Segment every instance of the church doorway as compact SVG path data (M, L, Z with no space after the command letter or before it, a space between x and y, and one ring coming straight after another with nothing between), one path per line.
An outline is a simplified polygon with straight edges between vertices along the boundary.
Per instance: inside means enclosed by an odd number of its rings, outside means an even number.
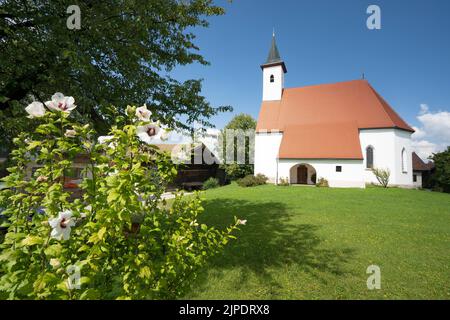
M316 183L317 174L315 169L314 167L310 165L305 163L301 163L301 164L294 165L290 170L290 175L289 179L291 184L310 185L315 185Z
M299 165L297 169L297 183L300 184L307 184L308 182L308 170L306 166L304 165Z

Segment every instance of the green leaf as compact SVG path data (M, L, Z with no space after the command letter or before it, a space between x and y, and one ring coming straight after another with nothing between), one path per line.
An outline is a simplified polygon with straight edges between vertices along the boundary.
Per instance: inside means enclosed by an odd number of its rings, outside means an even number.
M60 255L61 254L62 246L59 244L55 244L48 247L44 250L45 254L49 257L56 257Z
M47 286L48 285L50 285L56 282L57 281L57 277L52 273L48 273L48 272L43 274L38 276L38 277L34 283L33 286L36 291L40 291L44 290Z
M98 232L98 238L99 240L103 240L104 236L106 232L106 227L102 227Z
M80 285L88 284L92 281L91 280L90 278L85 276L86 277L81 277L80 280Z
M120 194L119 194L115 191L114 190L112 191L108 194L107 201L109 203L114 202L118 197L119 199Z
M41 237L28 235L25 239L22 240L21 244L24 246L32 246L38 244L42 244L44 241Z
M91 235L88 241L89 242L94 244L98 244L97 243L104 239L104 236L106 232L106 227L102 227L98 232Z
M41 141L33 141L27 146L27 150L32 150L41 145Z
M143 279L149 279L151 274L150 268L147 266L145 266L141 268L139 273L139 277Z
M100 293L95 289L90 288L90 289L85 290L80 296L80 300L96 300L100 298L101 298Z
M78 252L83 252L89 249L90 248L89 246L84 244L84 245L81 246L78 250Z
M67 279L62 281L56 286L56 287L61 290L65 292L69 292L70 291L68 287Z
M10 250L4 250L0 255L0 262L11 260L9 259L14 255L14 251Z

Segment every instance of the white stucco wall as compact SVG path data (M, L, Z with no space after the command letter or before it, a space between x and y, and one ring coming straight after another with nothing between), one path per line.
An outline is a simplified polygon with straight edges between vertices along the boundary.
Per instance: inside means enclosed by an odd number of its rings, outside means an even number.
M379 183L370 169L366 169L367 165L366 160L366 150L368 146L372 146L374 150L374 167L378 168L389 169L391 173L390 181L390 185L409 187L413 187L412 178L412 160L411 137L411 133L401 130L392 128L388 129L366 129L360 130L360 140L362 151L364 158L364 179L366 183ZM402 156L401 156L403 148L405 148L407 157L407 168L406 172L402 172Z
M323 177L328 180L331 187L364 187L366 183L373 183L378 184L377 180L370 169L366 169L366 148L371 145L374 150L374 167L381 168L387 168L391 171L390 185L406 187L415 187L413 180L412 163L411 134L405 131L391 128L393 129L368 129L360 130L360 140L364 160L304 159L297 159L291 160L284 159L278 160L278 153L282 138L282 133L278 132L258 133L255 138L255 174L261 173L267 176L270 182L274 183L281 178L289 178L291 183L296 183L296 176L290 171L293 166L303 163L313 166L317 174L317 180ZM406 149L407 161L407 170L403 173L402 166L402 150ZM342 172L336 172L336 166L342 166ZM307 176L311 177L311 171Z
M254 170L255 174L261 173L265 175L269 178L269 182L276 183L277 171L277 161L279 149L281 143L282 137L282 132L269 132L267 133L257 133L255 137L255 147Z
M395 170L396 174L394 180L394 184L397 185L407 187L413 187L413 179L412 156L411 137L411 133L401 130L395 130L395 165L396 169ZM402 170L402 150L405 149L406 159L406 170Z
M263 70L263 101L281 100L282 92L284 85L284 72L281 66L274 66L272 67L265 67ZM272 74L274 77L274 81L272 84L270 81L270 77Z
M321 178L328 180L330 187L350 187L365 188L363 160L316 159L280 159L278 166L278 178L285 178L289 177L291 183L296 183L295 178L291 179L290 175L292 167L301 164L308 164L316 169L317 181ZM336 172L336 166L342 166L342 172Z
M413 184L415 188L422 188L422 180L423 182L422 176L422 172L417 171L412 174L415 175L416 175L417 179L415 183L413 180Z
M360 141L362 152L364 159L364 181L367 183L379 183L370 169L367 169L367 161L366 150L369 145L373 147L374 162L373 163L375 168L381 168L385 169L388 168L391 172L391 181L395 174L395 168L394 164L395 158L394 151L395 153L395 136L394 129L369 129L367 130L360 130L359 137L360 135Z

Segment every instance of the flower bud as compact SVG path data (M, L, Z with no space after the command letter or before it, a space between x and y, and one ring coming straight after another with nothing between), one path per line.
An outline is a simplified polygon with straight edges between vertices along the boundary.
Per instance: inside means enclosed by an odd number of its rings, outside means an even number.
M49 262L52 267L55 268L55 269L60 267L61 265L60 261L57 259L53 258L49 260L51 261Z

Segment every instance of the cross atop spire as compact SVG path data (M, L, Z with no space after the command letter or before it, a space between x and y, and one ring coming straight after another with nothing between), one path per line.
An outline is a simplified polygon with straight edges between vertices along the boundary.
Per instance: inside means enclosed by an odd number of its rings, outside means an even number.
M262 68L274 65L282 65L284 72L286 73L287 71L284 63L280 56L280 54L276 44L275 33L275 29L273 29L273 32L271 46L266 62L261 66Z

